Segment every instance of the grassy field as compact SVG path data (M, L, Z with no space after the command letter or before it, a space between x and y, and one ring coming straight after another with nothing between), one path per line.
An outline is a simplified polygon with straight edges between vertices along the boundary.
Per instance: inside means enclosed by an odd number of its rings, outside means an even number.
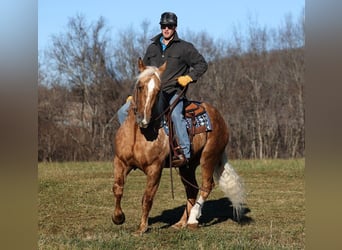
M177 174L173 172L175 196L172 200L169 168L164 170L161 182L149 219L150 228L147 234L140 237L132 235L139 225L141 210L141 200L145 185L145 175L138 170L132 172L128 177L124 192L122 206L126 216L126 222L120 226L114 225L111 220L111 216L114 206L114 201L111 188L113 183L112 163L106 162L51 163L47 164L41 162L38 166L38 179L39 183L38 204L39 213L38 224L39 235L38 242L39 249L218 249L305 249L305 204L304 159L299 160L247 160L231 161L232 165L244 180L247 192L247 212L240 223L233 221L228 199L223 198L223 194L218 187L214 188L203 208L199 228L195 230L186 229L178 230L173 229L169 226L178 220L183 210L185 202L185 192Z

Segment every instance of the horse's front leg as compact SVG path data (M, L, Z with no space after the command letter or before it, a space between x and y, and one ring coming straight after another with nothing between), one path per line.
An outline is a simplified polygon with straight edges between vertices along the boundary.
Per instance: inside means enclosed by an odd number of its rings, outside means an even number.
M115 224L119 225L124 223L125 220L125 216L122 210L121 205L121 198L122 198L125 181L126 175L130 172L132 168L125 166L125 165L116 155L114 158L114 181L113 190L115 201L115 207L114 212L112 216L112 220Z
M140 225L138 230L137 230L136 234L140 235L147 231L148 227L148 216L152 206L154 197L156 193L159 186L162 170L162 166L161 168L159 164L149 166L145 171L144 171L147 176L147 182L145 191L143 196L142 203L142 213Z

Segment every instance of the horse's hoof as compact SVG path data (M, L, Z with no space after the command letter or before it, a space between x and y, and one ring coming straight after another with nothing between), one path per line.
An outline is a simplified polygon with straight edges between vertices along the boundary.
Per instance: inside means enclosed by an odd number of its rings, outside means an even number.
M182 223L178 222L178 223L173 224L171 227L178 230L186 227L187 226Z
M126 214L122 213L117 216L112 216L112 220L114 224L119 225L123 224L125 221L125 215Z
M146 227L147 228L139 229L132 234L135 236L141 236L148 231L148 228Z
M190 229L197 229L199 227L198 224L199 223L192 223L194 224L189 224L186 226Z
M142 233L140 230L138 230L134 232L133 231L132 235L138 237L143 235L143 231Z

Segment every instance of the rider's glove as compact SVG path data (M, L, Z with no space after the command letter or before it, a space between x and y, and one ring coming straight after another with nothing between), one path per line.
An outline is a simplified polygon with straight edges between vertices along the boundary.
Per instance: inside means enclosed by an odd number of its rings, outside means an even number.
M130 101L134 98L132 96L128 96L126 100L126 102Z
M193 79L188 75L183 76L178 77L178 79L177 80L179 84L183 87L187 86L189 83L193 81Z

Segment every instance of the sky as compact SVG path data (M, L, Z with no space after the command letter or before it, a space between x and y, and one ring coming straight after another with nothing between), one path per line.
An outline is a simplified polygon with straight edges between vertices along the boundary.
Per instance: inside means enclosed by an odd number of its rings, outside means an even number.
M196 0L175 0L171 1L151 0L144 1L140 0L59 0L55 1L51 0L38 0L38 51L46 49L51 42L51 36L63 33L66 29L69 18L74 17L79 14L83 15L88 22L96 22L101 16L105 19L108 29L109 27L113 36L119 31L132 27L139 30L142 21L149 21L152 28L159 28L159 22L161 13L168 11L174 12L178 17L178 25L177 29L180 34L189 30L196 32L206 31L213 39L225 39L232 35L234 27L243 27L247 25L249 18L256 20L258 25L269 28L278 28L284 21L286 15L291 15L296 20L300 16L302 11L305 7L305 0L212 0L206 1Z

